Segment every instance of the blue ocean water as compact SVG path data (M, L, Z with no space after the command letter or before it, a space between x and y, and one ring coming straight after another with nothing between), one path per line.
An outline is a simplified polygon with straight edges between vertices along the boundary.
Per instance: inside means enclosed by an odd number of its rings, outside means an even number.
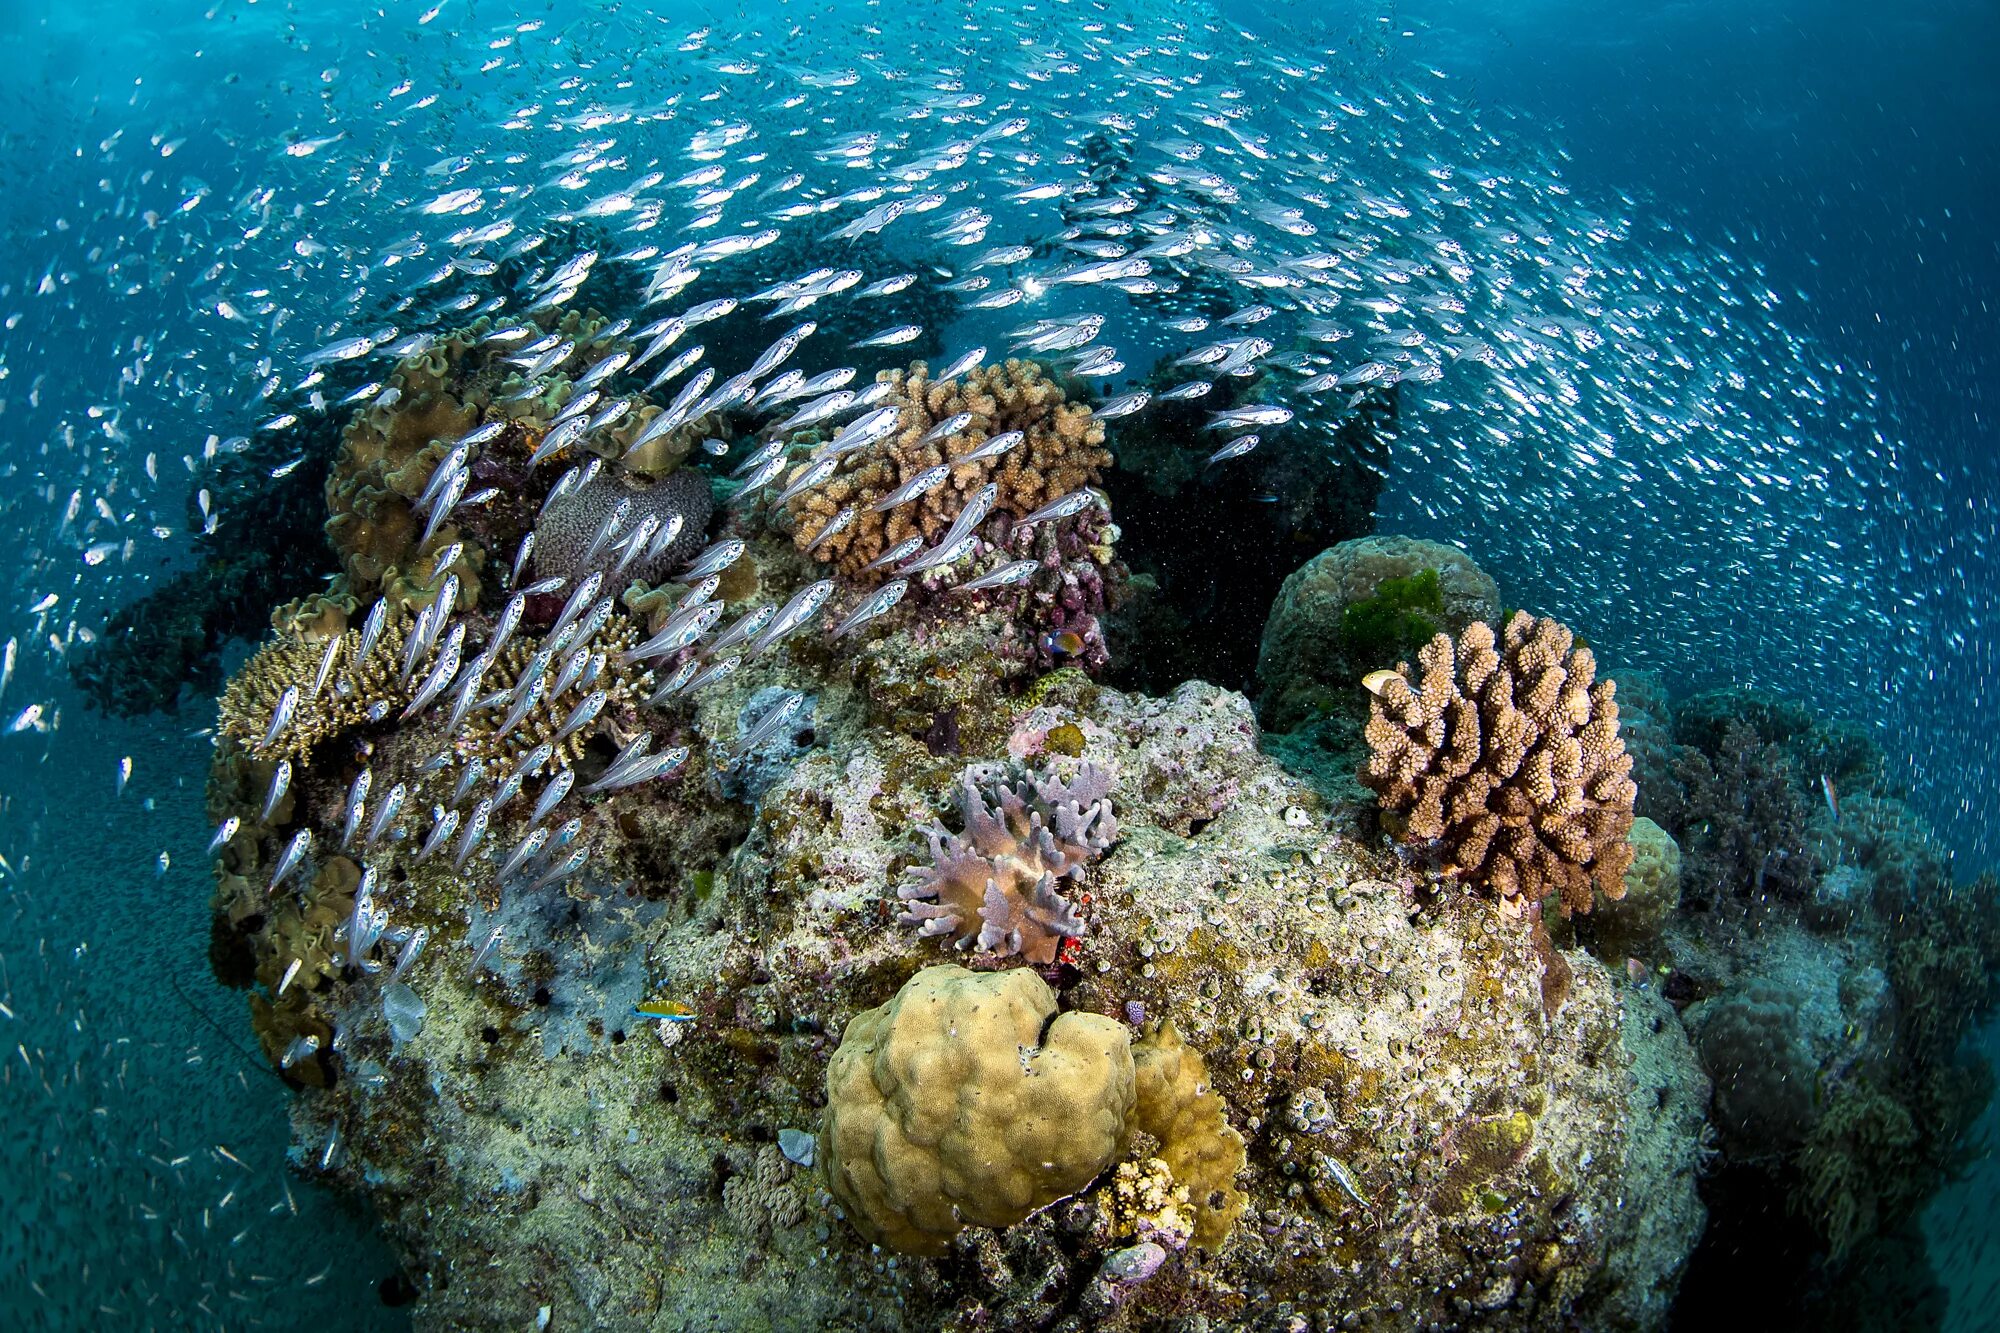
M1347 300L1376 299L1440 252L1475 276L1464 328L1436 380L1411 374L1375 526L1461 544L1523 604L1583 626L1606 661L1657 672L1679 696L1722 685L1771 689L1870 728L1965 881L2000 860L2000 734L1993 697L2000 566L1994 426L1999 94L2000 18L1990 6L1406 4L1302 15L1296 5L697 5L652 13L616 6L166 4L61 6L16 0L0 16L13 76L0 96L0 470L7 595L0 607L0 1033L7 1066L0 1289L31 1326L395 1325L395 1258L361 1210L287 1174L286 1090L208 963L210 821L203 804L215 677L191 682L177 709L110 717L72 677L120 609L214 557L208 506L236 525L204 456L236 438L288 439L282 417L340 416L297 386L315 353L357 333L417 331L397 300L431 278L451 233L512 220L491 249L583 220L624 228L683 171L689 134L738 124L764 133L767 162L728 141L728 174L762 177L706 224L679 199L652 234L660 248L760 226L758 192L797 168L859 190L884 174L870 153L814 154L839 135L890 134L902 157L1022 115L1031 127L946 170L1022 188L1072 173L1056 123L1159 62L1173 74L1141 88L1170 112L1134 138L1188 145L1274 213L1231 222L1250 261L1344 247L1372 265ZM1990 1326L2000 1174L1980 1155L1932 1204L1925 1225L1956 1330ZM1034 294L1035 309L955 310L945 345L995 344L1028 320L1100 310L1133 375L1194 344L1166 304L1083 285ZM910 77L935 67L986 105L968 126L901 96ZM1471 344L1526 325L1543 350L1535 364L1482 360ZM895 224L914 265L947 253L923 241L960 203ZM1462 212L1412 216L1402 203L1429 181L1461 186ZM1305 123L1325 126L1321 159L1272 153ZM1034 220L1002 216L986 245L1033 239ZM208 623L219 658L234 666L249 643ZM1077 51L1115 45L1123 57L1066 69ZM1009 68L980 63L990 41L1017 53ZM1381 330L1423 322L1394 304Z

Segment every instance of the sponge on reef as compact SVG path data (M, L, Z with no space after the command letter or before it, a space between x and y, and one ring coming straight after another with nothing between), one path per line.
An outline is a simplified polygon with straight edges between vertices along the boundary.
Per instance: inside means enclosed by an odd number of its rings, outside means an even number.
M941 1255L964 1225L1007 1227L1085 1186L1117 1158L1135 1100L1133 1059L1125 1026L1102 1016L1078 1012L1056 1013L1055 995L1039 976L1025 968L981 975L948 964L923 969L888 1002L851 1020L827 1071L828 1102L818 1144L830 1188L855 1227L871 1241L905 1253Z
M1629 844L1636 788L1618 725L1614 681L1596 681L1594 656L1561 624L1517 611L1498 642L1489 625L1475 621L1456 639L1439 633L1419 653L1416 673L1403 663L1380 684L1364 734L1371 752L1359 775L1411 842L1439 842L1450 873L1492 892L1510 916L1555 892L1569 911L1588 912L1594 887L1608 899L1621 898L1633 853Z

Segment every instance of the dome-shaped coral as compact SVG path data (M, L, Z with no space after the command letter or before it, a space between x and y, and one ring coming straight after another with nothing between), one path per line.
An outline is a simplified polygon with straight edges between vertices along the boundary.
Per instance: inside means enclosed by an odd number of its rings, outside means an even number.
M1049 985L1027 968L983 975L945 964L920 970L889 1002L852 1018L827 1070L827 1105L817 1148L829 1185L856 1229L873 1241L903 1252L938 1255L965 1225L1005 1227L1086 1186L1118 1155L1134 1103L1134 1066L1127 1030L1114 1020L1080 1011L1059 1014Z
M933 864L913 869L911 882L898 889L898 896L910 905L901 916L903 924L920 926L921 935L950 935L960 947L1025 956L1031 963L1053 963L1065 940L1081 936L1085 927L1073 904L1057 890L1118 838L1109 795L1110 775L1106 770L1085 763L1071 780L976 765L961 775L959 797L964 833L952 836L939 826L927 830Z
M642 552L626 565L621 578L657 583L703 548L712 505L708 483L701 473L682 469L648 485L644 478L607 469L549 509L535 528L535 567L540 575L561 575L576 582L593 570L610 571L624 555L619 541L638 532L650 517L661 532L678 519L679 533L650 556ZM615 533L593 552L591 547L621 502L628 508Z

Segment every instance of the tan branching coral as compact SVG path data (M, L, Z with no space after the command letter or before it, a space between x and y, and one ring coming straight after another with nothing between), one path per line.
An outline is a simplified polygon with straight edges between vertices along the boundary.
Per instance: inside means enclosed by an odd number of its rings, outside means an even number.
M552 745L548 759L528 772L550 772L579 760L588 741L614 718L634 723L636 710L654 688L654 676L644 666L623 661L624 654L642 638L640 622L615 611L588 645L590 657L575 685L556 696L545 694L533 703L517 724L503 736L510 708L504 701L489 708L475 708L451 743L461 756L512 767L546 741ZM521 636L508 643L482 682L483 699L512 693L546 643L539 637ZM596 719L558 738L575 708L600 688L607 698ZM553 655L546 674L552 681L562 672L566 653L576 651L568 647Z
M1126 1028L1114 1020L1078 1011L1057 1014L1054 992L1027 968L979 975L948 964L922 969L888 1002L851 1019L827 1072L827 1102L817 1152L831 1190L851 1223L869 1240L906 1253L939 1255L964 1226L1008 1227L1048 1204L1082 1189L1116 1159L1134 1104L1134 1065Z
M1457 640L1440 633L1421 650L1416 674L1404 662L1378 686L1365 734L1372 753L1359 774L1410 842L1440 842L1448 872L1495 895L1509 916L1556 892L1570 912L1588 912L1594 888L1611 900L1623 895L1636 790L1618 724L1614 681L1596 681L1594 656L1557 622L1516 612L1499 643L1485 622L1473 622Z
M920 935L948 935L958 946L1005 955L1020 954L1033 963L1055 962L1064 943L1083 934L1084 924L1073 904L1058 891L1117 839L1117 826L1109 798L1110 774L1087 763L1069 780L976 764L961 776L959 798L964 833L952 836L939 826L927 830L932 860L929 866L915 867L897 895L908 904L900 920L920 927Z
M1159 1143L1158 1160L1166 1165L1176 1185L1185 1189L1193 1217L1192 1242L1211 1251L1218 1250L1247 1204L1248 1196L1234 1184L1247 1162L1245 1140L1227 1121L1223 1102L1211 1087L1205 1062L1199 1053L1186 1045L1171 1020L1150 1027L1133 1048L1135 1067L1135 1113L1132 1128L1152 1136Z
M994 511L1019 518L1076 489L1095 484L1112 459L1103 445L1104 429L1087 402L1072 401L1037 362L1011 359L972 371L961 380L934 383L924 362L877 377L893 386L883 405L902 408L898 432L879 446L849 455L833 478L789 504L798 548L811 549L829 522L843 509L853 508L853 519L812 552L852 578L884 551L918 533L931 542L947 530L970 496L991 480L999 488ZM999 457L954 466L944 482L923 497L878 513L870 507L929 468L965 457L993 437L1012 431L1023 431L1023 441ZM923 438L939 423L964 411L972 419L958 432L926 443Z
M350 728L387 719L408 700L409 690L401 682L401 658L412 620L399 612L386 617L382 633L365 660L356 662L362 636L360 628L344 631L326 682L313 691L327 645L292 634L279 634L257 651L229 681L219 701L218 732L254 759L306 761L319 743ZM263 744L276 708L289 687L299 691L291 722L267 745Z

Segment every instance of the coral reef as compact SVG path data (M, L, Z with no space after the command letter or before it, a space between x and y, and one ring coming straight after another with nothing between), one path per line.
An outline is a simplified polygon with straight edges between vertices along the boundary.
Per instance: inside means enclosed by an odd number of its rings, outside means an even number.
M1633 858L1625 873L1623 896L1599 900L1588 919L1588 937L1603 956L1613 958L1648 952L1680 908L1682 855L1677 844L1660 826L1644 816L1636 816L1628 838Z
M1085 926L1073 902L1060 895L1118 836L1109 796L1110 774L1086 763L1073 779L973 769L962 775L957 797L964 831L955 836L936 826L927 831L932 865L915 870L897 895L908 904L900 920L923 936L945 935L961 949L969 947L1002 956L1020 954L1030 963L1054 963L1067 941L1081 937Z
M827 1107L819 1141L829 1186L855 1227L871 1240L909 1254L944 1254L948 1241L967 1225L1005 1227L1084 1187L1112 1161L1124 1137L1134 1098L1133 1058L1124 1026L1094 1014L1056 1011L1056 996L1036 974L1022 969L979 975L949 964L920 970L888 1003L852 1019L827 1068Z
M795 543L850 578L880 579L887 573L862 568L910 536L931 542L945 532L973 494L990 482L999 488L992 511L1018 519L1065 495L1096 483L1111 460L1101 423L1092 419L1089 404L1073 401L1038 363L1012 359L968 372L962 380L934 383L924 362L877 377L892 387L881 405L901 409L897 432L878 448L849 454L829 480L789 503ZM919 498L879 511L874 505L932 468L950 464L944 480ZM1023 440L996 458L956 463L996 435L1020 430ZM969 421L951 433L930 439L935 426L961 413L970 413ZM834 515L850 507L854 515L845 528L819 541Z
M1807 829L1811 807L1800 790L1789 755L1778 743L1762 741L1752 725L1733 719L1721 723L1718 732L1697 731L1696 735L1714 736L1714 749L1692 748L1683 752L1675 770L1684 790L1681 810L1685 892L1692 902L1708 907L1739 907L1779 898L1793 903L1810 897L1819 866Z
M1474 622L1499 623L1500 602L1496 584L1459 548L1425 540L1386 535L1358 538L1326 549L1290 574L1272 605L1258 650L1259 713L1267 728L1287 732L1326 714L1358 720L1365 697L1359 686L1363 675L1413 655L1436 634L1460 635Z
M1419 654L1420 673L1412 678L1406 662L1379 687L1365 735L1373 752L1361 775L1411 840L1440 843L1448 873L1490 891L1510 914L1555 893L1569 912L1588 912L1593 889L1611 899L1623 895L1635 792L1619 731L1614 683L1595 680L1595 659L1587 648L1575 648L1569 629L1517 611L1498 642L1485 622L1474 622L1456 639L1440 633Z
M1133 1126L1158 1144L1158 1156L1148 1159L1164 1166L1172 1182L1170 1198L1185 1198L1193 1220L1188 1239L1207 1250L1219 1250L1249 1201L1235 1183L1247 1160L1243 1138L1228 1122L1223 1101L1210 1086L1208 1068L1199 1053L1186 1045L1170 1019L1151 1025L1133 1049L1136 1099Z
M606 469L549 508L535 527L534 563L538 575L559 575L576 582L595 570L608 575L621 565L623 578L658 583L703 548L712 507L707 478L696 472L681 469L650 483L641 473ZM665 543L650 542L647 549L627 562L616 538L635 534L650 521L658 533L675 526L678 535ZM626 505L625 515L613 533L602 542L597 540L620 505Z

